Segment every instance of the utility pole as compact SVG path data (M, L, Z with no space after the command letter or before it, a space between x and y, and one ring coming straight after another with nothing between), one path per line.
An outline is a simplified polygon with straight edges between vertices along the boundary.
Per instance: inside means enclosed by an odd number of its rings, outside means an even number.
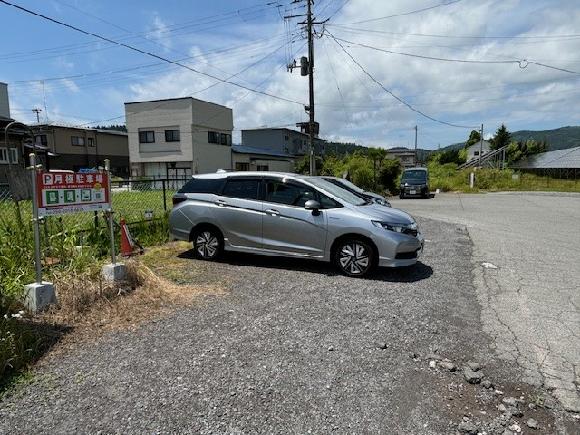
M36 115L37 119L37 123L40 124L39 115L40 112L42 112L42 109L37 108L33 108L35 109L32 109L32 113L33 111Z
M308 65L309 87L309 105L308 109L309 117L309 141L310 163L310 175L315 175L316 170L315 163L314 140L315 119L314 96L314 79L313 75L314 69L314 52L313 31L312 6L313 0L307 0L307 21L308 43Z
M308 57L302 57L300 60L300 66L301 76L308 76L309 80L309 102L305 109L309 115L309 119L308 123L298 123L303 130L307 126L309 141L309 172L312 176L316 174L315 157L316 157L314 140L318 133L318 125L315 121L314 81L314 25L323 24L328 20L321 22L315 22L312 13L312 7L315 0L293 0L293 3L299 3L303 1L307 2L306 20L298 24L306 26L308 47ZM293 64L287 65L290 72L297 67L295 60ZM285 16L285 19L292 18L305 15L298 15L293 15Z
M480 146L479 155L478 166L481 168L482 147L483 145L483 124L482 122L480 133Z
M415 136L414 153L414 165L416 168L417 164L417 148L418 128L417 124L414 128L415 132Z

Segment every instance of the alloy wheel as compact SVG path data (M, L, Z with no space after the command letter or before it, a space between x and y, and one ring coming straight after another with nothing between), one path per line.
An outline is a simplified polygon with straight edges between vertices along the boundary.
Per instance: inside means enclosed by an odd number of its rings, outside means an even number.
M370 255L369 248L360 242L353 241L347 243L342 246L339 252L339 263L344 272L350 275L361 275L368 271L371 263L370 260Z
M216 257L219 251L219 241L217 237L209 231L203 231L197 235L195 242L195 248L197 253L201 258L206 259L212 259Z

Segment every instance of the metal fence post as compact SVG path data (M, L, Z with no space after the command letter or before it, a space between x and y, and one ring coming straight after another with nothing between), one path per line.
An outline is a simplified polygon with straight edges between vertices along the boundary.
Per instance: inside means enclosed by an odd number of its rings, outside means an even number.
M36 155L32 153L29 155L31 163L32 200L33 206L33 226L35 249L35 278L38 285L42 284L42 271L41 264L40 241L39 219L38 204L38 195L36 181L37 168L36 163Z
M110 166L110 162L109 158L104 160L106 174L107 173L109 197L110 202L109 215L110 245L111 243L111 264L116 265L115 241L114 236L114 226L113 215L112 198L111 185Z
M163 199L163 203L164 211L167 211L166 191L166 181L164 178L162 181Z

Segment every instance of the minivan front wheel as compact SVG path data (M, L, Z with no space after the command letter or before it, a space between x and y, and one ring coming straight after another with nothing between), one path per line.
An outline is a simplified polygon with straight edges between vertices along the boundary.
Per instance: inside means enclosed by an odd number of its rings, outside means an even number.
M195 256L200 259L207 260L214 260L221 254L222 248L222 241L221 236L215 229L205 228L196 233L193 239L193 245Z
M366 241L358 239L347 239L340 242L335 251L334 258L334 262L341 272L346 275L356 277L361 277L367 275L373 268L375 264L375 254L373 248Z

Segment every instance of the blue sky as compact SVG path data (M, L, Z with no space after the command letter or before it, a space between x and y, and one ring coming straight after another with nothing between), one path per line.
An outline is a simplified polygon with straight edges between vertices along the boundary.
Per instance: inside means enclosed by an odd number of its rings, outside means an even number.
M407 108L370 79L348 56L349 52L371 76L414 108L438 120L469 127L483 124L488 134L504 121L510 130L554 128L580 124L575 108L580 101L580 75L543 67L532 63L472 63L530 61L580 72L580 10L576 0L465 0L413 14L391 17L449 1L437 0L318 0L314 7L319 19L330 18L326 33L316 41L316 75L317 115L323 137L385 147L413 145L413 125L419 125L419 146L429 149L466 139L470 130L437 123ZM42 108L41 120L69 125L123 123L124 101L193 96L233 107L236 138L242 128L287 125L307 119L302 106L260 95L95 39L0 4L3 47L0 51L0 80L8 83L14 118L28 122L36 120L32 108ZM273 2L253 0L163 1L14 0L19 5L73 25L183 63L217 77L299 102L307 102L307 80L296 72L289 74L285 68L286 62L305 54L305 42L296 19L285 23L282 15L303 12L303 7L284 0ZM380 52L356 44L421 56L470 61L450 62ZM330 36L340 38L344 51Z

